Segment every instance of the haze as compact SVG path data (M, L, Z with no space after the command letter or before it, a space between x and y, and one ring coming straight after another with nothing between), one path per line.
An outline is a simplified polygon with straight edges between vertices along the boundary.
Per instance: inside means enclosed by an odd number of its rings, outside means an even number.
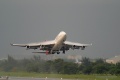
M8 54L13 56L16 58L21 58L28 57L32 55L35 55L31 52L35 50L25 50L25 48L14 47L10 46L10 43L22 43L37 42L41 41L54 39L60 31L65 31L67 34L67 40L82 43L92 43L93 45L94 46L87 47L84 51L78 50L73 51L71 50L66 53L65 56L69 55L81 55L85 57L96 58L108 58L112 57L116 55L120 55L120 35L119 37L120 31L120 0L0 0L0 58L6 58ZM64 56L64 54L62 54L58 56ZM36 54L39 55L46 55L44 54Z

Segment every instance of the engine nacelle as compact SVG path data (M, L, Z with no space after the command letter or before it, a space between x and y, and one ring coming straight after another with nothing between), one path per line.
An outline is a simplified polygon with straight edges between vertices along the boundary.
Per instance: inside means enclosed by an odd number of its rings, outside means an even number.
M75 45L74 45L70 48L74 50L75 49Z
M82 45L81 50L84 50L85 48L85 46L83 46Z
M31 47L27 46L25 47L28 49Z
M37 47L31 46L26 46L27 49L37 49Z
M72 48L73 49L79 49L81 47L73 45Z

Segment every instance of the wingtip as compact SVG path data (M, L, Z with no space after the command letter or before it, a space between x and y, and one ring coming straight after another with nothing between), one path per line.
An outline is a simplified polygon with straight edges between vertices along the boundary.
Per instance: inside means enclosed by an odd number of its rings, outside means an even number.
M14 45L10 43L11 47L12 46Z

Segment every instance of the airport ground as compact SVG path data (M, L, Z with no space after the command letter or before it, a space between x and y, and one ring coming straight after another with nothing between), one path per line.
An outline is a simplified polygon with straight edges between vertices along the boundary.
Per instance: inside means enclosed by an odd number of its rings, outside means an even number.
M41 79L45 79L43 80L48 79L46 80L53 79L54 80L58 79L62 79L65 80L63 79L77 80L120 80L120 76L111 75L107 75L103 74L105 75L101 74L103 75L97 74L91 75L77 74L70 74L72 75L64 74L49 74L35 73L21 72L0 72L0 76L9 76L10 80L14 79L15 80L26 80L24 79L28 80L27 79L29 80L29 78L33 80L40 78Z

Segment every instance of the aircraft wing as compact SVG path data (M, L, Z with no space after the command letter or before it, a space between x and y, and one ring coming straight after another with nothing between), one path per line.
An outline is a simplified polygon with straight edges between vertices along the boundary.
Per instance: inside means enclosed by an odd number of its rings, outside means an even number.
M46 41L39 43L44 46L54 45L55 43L55 41L53 40L49 41Z
M14 46L25 47L29 46L36 47L40 46L40 43L29 43L27 44L11 44L11 46Z
M30 49L36 49L41 47L39 46L45 46L43 47L54 45L55 44L54 40L50 40L52 41L47 41L34 43L22 44L11 44L11 46L17 46L22 47L26 47Z
M69 41L65 41L64 43L66 46L67 47L73 49L77 49L81 48L83 51L85 48L85 47L93 45L91 44L85 44L74 42Z
M25 47L28 45L26 44L11 44L9 45L14 46Z

